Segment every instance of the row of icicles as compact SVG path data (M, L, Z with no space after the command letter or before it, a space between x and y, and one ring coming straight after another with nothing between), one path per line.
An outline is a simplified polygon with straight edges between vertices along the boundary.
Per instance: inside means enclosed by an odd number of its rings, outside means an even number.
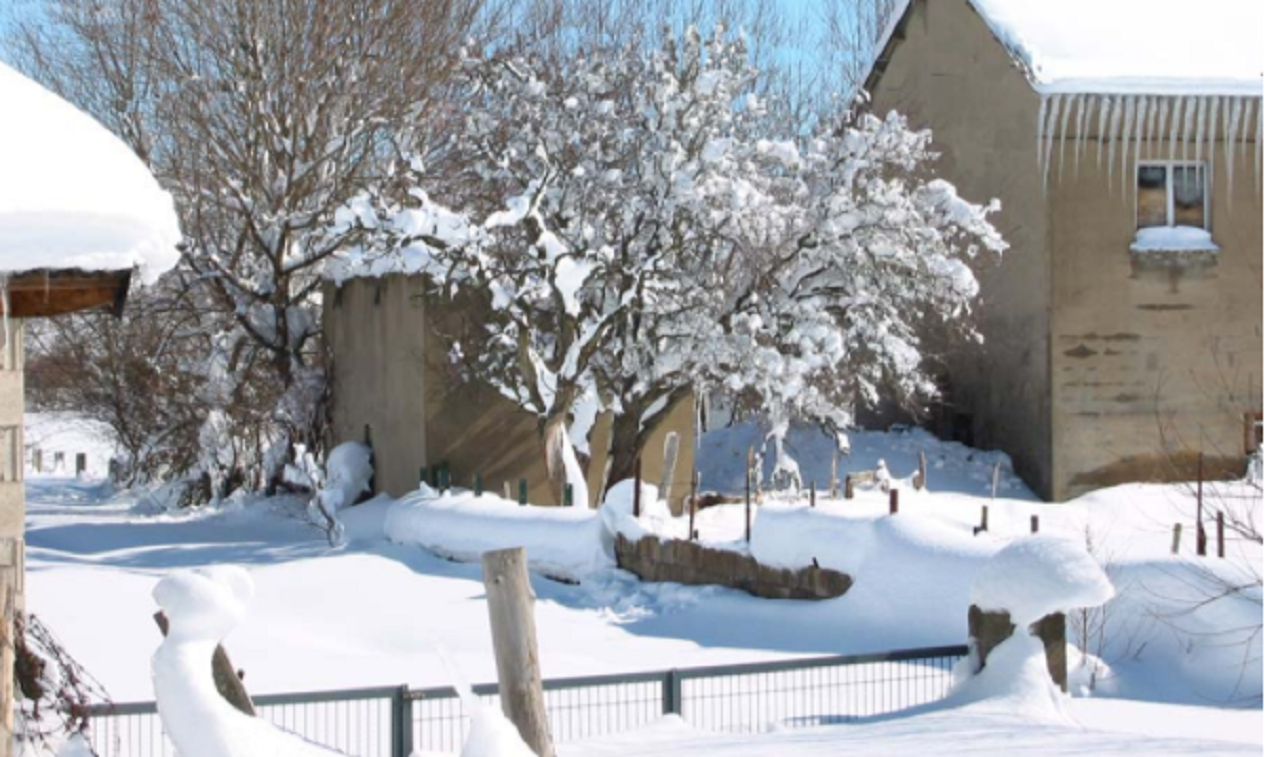
M1123 194L1127 192L1129 157L1134 165L1144 159L1203 162L1205 152L1209 161L1219 138L1223 143L1228 192L1232 194L1235 159L1252 160L1257 189L1260 181L1263 144L1263 98L1256 97L1057 94L1042 96L1038 118L1038 164L1046 188L1055 154L1058 179L1065 174L1071 160L1076 175L1084 157L1085 145L1095 134L1095 160L1098 168L1106 164L1112 189L1115 160L1119 160L1119 171Z

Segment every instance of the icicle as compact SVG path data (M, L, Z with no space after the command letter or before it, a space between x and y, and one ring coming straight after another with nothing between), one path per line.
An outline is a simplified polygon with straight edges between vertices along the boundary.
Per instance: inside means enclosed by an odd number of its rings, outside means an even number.
M1142 145L1144 137L1145 127L1149 102L1147 97L1142 96L1137 99L1136 117L1135 138L1134 161L1136 165L1140 164L1142 157Z
M1179 133L1181 122L1182 103L1183 99L1182 97L1173 98L1171 110L1171 129L1169 139L1168 152L1168 160L1172 162L1176 161L1180 135Z
M1097 99L1095 96L1088 95L1085 99L1085 105L1081 138L1079 143L1081 148L1084 148L1084 144L1088 139L1090 135L1091 122ZM1078 158L1076 155L1076 173L1077 171ZM1082 149L1079 150L1081 155Z
M1258 103L1256 120L1255 137L1255 148L1253 153L1254 161L1254 178L1255 190L1259 193L1261 186L1261 173L1263 165L1262 151L1263 147L1263 102Z
M1098 120L1097 135L1096 161L1097 169L1101 168L1102 164L1103 146L1105 139L1111 105L1111 98L1108 96L1101 98L1100 111Z
M1036 137L1037 157L1037 165L1041 173L1043 169L1043 158L1045 131L1045 125L1047 114L1049 97L1041 97L1038 117Z
M1198 102L1198 97L1187 97L1185 100L1185 107L1183 112L1182 135L1183 148L1182 152L1184 160L1188 161L1192 153L1191 149L1193 136L1191 132L1193 125L1196 121L1196 113Z
M1109 186L1112 191L1112 180L1114 165L1114 161L1117 151L1117 141L1120 131L1120 124L1125 98L1115 98L1111 112L1108 128L1108 158Z
M1195 164L1201 163L1203 159L1203 150L1206 119L1209 105L1206 99L1199 99L1195 132Z
M1241 103L1240 98L1230 97L1228 107L1228 116L1226 137L1228 141L1226 152L1227 196L1232 200L1233 182L1234 160L1237 149L1237 141L1239 129L1239 123L1241 112Z
M1076 178L1078 176L1082 150L1085 139L1085 112L1091 100L1090 96L1084 95L1081 103L1079 103L1076 109L1076 119L1074 133L1075 146L1074 161L1074 174Z
M1044 191L1046 190L1048 178L1050 174L1050 166L1052 151L1055 126L1061 98L1058 96L1051 96L1051 106L1049 110L1045 141L1043 175L1043 181Z
M1157 100L1157 134L1158 148L1157 152L1151 151L1154 155L1165 154L1165 146L1167 138L1167 122L1170 106L1167 98L1159 97Z
M1217 148L1216 136L1217 134L1217 126L1219 119L1220 99L1217 95L1210 98L1209 107L1207 142L1207 152L1210 160L1213 164L1212 174L1214 174L1214 165Z
M1064 177L1066 162L1066 151L1070 114L1071 110L1074 106L1076 98L1076 94L1070 94L1066 96L1060 119L1060 133L1059 137L1060 147L1058 163L1059 163L1059 172L1057 176L1058 183Z
M1240 141L1242 152L1242 162L1244 167L1251 152L1249 125L1252 120L1253 98L1246 98L1244 102L1243 112L1240 124Z
M1121 186L1123 196L1125 199L1128 176L1128 158L1129 146L1132 136L1134 117L1134 98L1123 97L1123 131L1121 155Z

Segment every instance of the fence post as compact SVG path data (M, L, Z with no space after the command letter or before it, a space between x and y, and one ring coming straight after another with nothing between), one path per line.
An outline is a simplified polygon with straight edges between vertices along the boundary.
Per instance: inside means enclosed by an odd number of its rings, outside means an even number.
M482 557L484 581L502 708L531 750L540 757L553 757L554 751L551 741L541 678L532 591L524 548L485 552Z
M403 685L393 690L391 694L391 744L393 757L409 757L414 749L414 742L412 712L412 702L408 695L409 689L407 685Z
M809 493L810 505L811 508L815 508L816 504L816 494L815 481L810 481L810 489Z
M1173 529L1172 550L1172 554L1175 555L1179 553L1183 527L1181 523L1175 523Z
M528 483L526 478L520 478L518 482L519 505L524 506L528 504Z
M1032 515L1030 524L1031 526L1031 533L1036 535L1039 531L1039 515Z
M844 481L844 498L851 501L854 497L854 486L852 474L846 474Z
M87 453L77 453L75 459L76 476L78 477L84 474L87 470Z
M896 515L899 511L899 490L894 488L889 491L889 505L890 515Z
M696 536L695 521L697 506L697 500L700 483L700 475L699 471L694 471L691 496L689 502L689 540L695 540Z
M478 497L482 496L483 491L482 484L482 475L477 471L474 475L473 490L475 496Z
M634 518L639 518L641 514L642 478L642 449L636 457L634 472L633 514Z
M678 669L672 669L667 671L663 679L662 692L663 714L668 715L679 715L682 711L682 698L681 685L682 677Z

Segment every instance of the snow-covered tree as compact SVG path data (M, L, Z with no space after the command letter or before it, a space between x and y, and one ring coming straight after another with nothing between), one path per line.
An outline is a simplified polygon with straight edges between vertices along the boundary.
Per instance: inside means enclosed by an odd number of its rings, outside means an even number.
M472 96L458 147L464 167L450 181L419 188L414 199L361 198L338 226L390 230L382 249L399 259L416 246L443 295L466 298L482 328L450 335L456 361L540 419L551 483L579 483L578 457L600 412L613 412L609 483L630 476L636 456L661 419L684 398L709 388L751 396L781 430L792 417L845 423L849 396L869 396L885 382L910 392L929 389L920 367L921 326L927 317L962 318L978 290L966 260L981 250L1001 250L1002 240L985 218L990 209L964 202L949 184L929 177L929 134L910 130L902 117L856 113L815 135L776 134L778 121L755 92L746 42L720 28L705 43L693 26L652 53L633 45L585 50L569 63L549 64L528 55L469 56L460 70ZM425 189L477 220L473 228L426 199Z

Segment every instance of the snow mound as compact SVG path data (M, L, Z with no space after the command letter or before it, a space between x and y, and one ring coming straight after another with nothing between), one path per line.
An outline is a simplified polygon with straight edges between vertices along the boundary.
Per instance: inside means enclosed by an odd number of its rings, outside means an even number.
M1018 628L1010 637L989 652L985 668L979 673L961 682L944 702L943 706L967 707L975 710L1001 712L1042 723L1074 724L1065 707L1063 694L1051 679L1048 669L1045 650L1041 640L1031 635L1023 628Z
M0 124L0 273L16 273L41 269L126 270L137 266L145 283L151 283L176 264L181 234L172 198L162 190L145 165L123 143L89 115L0 62L0 100L6 112Z
M1017 628L1024 628L1050 614L1077 608L1101 606L1114 596L1114 589L1102 568L1080 542L1055 537L1031 536L1012 542L995 554L978 573L971 589L971 603L987 611L1006 610Z
M255 590L252 579L244 569L232 566L215 566L170 574L158 583L152 594L169 619L170 631L152 659L152 672L157 706L163 726L183 757L319 757L341 754L313 743L264 721L241 713L224 700L215 688L210 663L217 643L234 629L246 612Z
M496 708L490 705L476 702L469 712L471 726L460 757L534 757L534 754L524 742L513 724Z
M593 510L573 507L567 508L524 506L490 493L477 496L469 492L440 492L424 484L417 492L410 493L389 507L384 526L385 535L391 542L416 545L450 559L477 562L484 552L519 547L526 549L529 570L554 578L578 582L600 569L613 565L610 536Z
M671 521L671 514L667 502L659 500L657 487L645 483L641 485L639 518L634 518L634 479L626 479L614 485L607 493L599 511L599 517L610 535L622 535L631 541L637 541L650 534L661 534L667 531L666 525Z
M324 486L320 496L322 504L331 515L354 504L362 494L370 491L373 474L372 451L368 446L357 442L347 442L339 445L330 451L325 465L326 475Z

